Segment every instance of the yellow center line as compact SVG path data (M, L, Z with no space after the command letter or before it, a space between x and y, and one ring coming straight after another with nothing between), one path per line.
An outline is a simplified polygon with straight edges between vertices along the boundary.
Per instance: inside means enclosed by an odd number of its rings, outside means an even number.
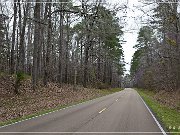
M107 109L105 108L103 109L98 113L101 113Z

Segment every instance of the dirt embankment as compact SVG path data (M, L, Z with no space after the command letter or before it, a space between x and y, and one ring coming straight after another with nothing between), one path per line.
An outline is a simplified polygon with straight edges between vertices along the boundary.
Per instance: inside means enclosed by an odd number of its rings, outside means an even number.
M176 110L180 112L180 92L177 91L175 92L160 91L158 92L154 95L154 99L160 103L171 108Z
M77 86L75 90L74 87L70 85L62 85L61 88L58 84L54 83L50 83L45 87L41 87L35 91L32 90L31 85L31 80L29 79L26 80L21 83L20 90L19 88L20 94L16 96L13 92L14 86L14 78L11 76L7 76L5 77L0 77L0 121L2 122L13 119L18 118L32 114L45 110L50 109L69 104L71 104L85 100L88 100L97 97L102 96L103 94L100 90L94 89L89 89L78 86Z

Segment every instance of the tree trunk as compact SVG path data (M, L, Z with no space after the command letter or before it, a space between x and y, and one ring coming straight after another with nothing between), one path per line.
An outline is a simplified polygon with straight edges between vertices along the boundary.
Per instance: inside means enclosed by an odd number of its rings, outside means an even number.
M97 59L98 64L97 67L98 65L97 70L97 80L100 81L100 71L101 73L100 69L101 67L100 68L100 63L101 59L100 61L101 54L100 51L101 53L100 49L101 45L101 41L99 37L99 39L98 52L98 61Z
M14 64L15 65L14 59L14 55L15 41L16 31L17 17L16 19L17 15L17 3L16 5L17 0L14 0L14 16L13 25L12 40L11 56L10 64L11 70L11 74L13 74L15 69L14 66L15 68Z
M50 55L51 51L51 37L52 33L51 18L51 0L50 0L48 4L48 10L49 8L48 14L48 18L49 16L48 21L48 31L47 44L47 48L46 59L45 74L44 78L45 76L45 86L49 80L50 76L50 70L51 66L50 63L51 53Z
M35 90L37 84L38 78L37 79L38 75L37 77L38 72L38 68L37 65L38 65L37 61L38 53L38 49L37 51L40 41L39 42L40 32L40 23L36 22L35 23L34 39L34 43L33 56L33 74L32 79L33 89ZM36 0L36 3L34 11L34 19L38 21L40 20L40 0Z
M27 38L28 36L27 50L27 57L26 55L27 59L27 62L26 67L27 65L26 70L26 72L30 74L31 74L31 63L30 58L31 60L30 56L31 58L31 54L32 40L32 32L31 28L32 30L32 26L31 22L29 22L28 27L28 33Z
M62 83L62 59L63 49L62 51L63 45L63 41L64 43L63 38L64 38L63 33L63 19L64 17L63 12L60 12L60 37L59 52L59 73L58 80L61 85ZM63 9L63 3L61 3L61 9Z
M20 43L19 47L20 51L19 55L19 59L20 63L19 61L20 66L19 64L19 70L20 72L24 72L25 70L25 49L24 38L26 25L28 12L29 8L29 3L30 5L29 1L26 6L26 9L24 11L24 16L23 21L22 32L19 34L21 34L20 37Z
M83 71L83 43L82 42L83 39L81 38L80 45L82 46L80 48L81 50L80 50L80 58L81 60L80 60L80 68L81 70L80 71ZM83 79L83 73L82 72L80 77L81 79L80 79L81 81L80 82L81 82L81 84L83 84L82 78ZM78 40L79 40L79 39ZM79 42L79 41L78 42Z
M103 79L103 83L106 83L106 74L107 62L106 55L105 53L104 66Z
M44 46L46 46L45 43L45 29L47 28L48 30L49 25L48 27L41 27L41 38L42 42L41 40L42 54L41 58L42 62L42 66L43 76L43 82L45 86L47 83L47 75L46 77L47 73L46 58L46 49L48 49ZM46 3L45 8L44 14L44 18L43 18L45 22L47 22L48 8L49 4L48 6L48 3ZM40 14L43 16L43 13ZM42 8L41 11L42 13Z
M69 16L67 13L67 21L66 19L67 23L67 37L66 50L66 54L65 67L65 83L68 83L68 62L69 64L68 60L69 62L68 56L69 58L69 53L68 55L69 51L68 53L69 49L68 51L69 46L68 48L69 44L69 33L70 35L69 30L69 26L70 28L69 23Z
M86 45L85 48L85 55L84 68L84 78L83 82L84 80L83 85L85 87L87 87L87 83L88 79L86 78L88 78L87 73L88 75L88 66L89 52L89 45Z
M21 39L20 38L22 30L22 18L21 9L21 5L20 0L18 0L18 4L17 2L18 6L18 18L19 16L18 25L18 29L19 27L17 35L19 40L17 40L17 70L15 71L20 71L20 49L21 51L20 47L21 49L20 45L20 41Z

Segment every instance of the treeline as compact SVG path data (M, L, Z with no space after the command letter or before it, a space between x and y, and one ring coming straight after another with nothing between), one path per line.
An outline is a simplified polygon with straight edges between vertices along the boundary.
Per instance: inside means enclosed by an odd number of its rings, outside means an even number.
M122 28L119 23L119 19L116 15L118 8L111 9L104 5L101 0L93 2L87 0L83 0L78 4L74 3L70 0L37 0L32 2L20 0L14 0L14 3L0 3L0 62L0 72L15 75L17 79L25 74L28 74L32 76L32 86L35 91L37 84L41 81L46 86L50 81L61 84L64 83L78 85L83 85L84 87L93 86L102 86L120 87L121 83L121 79L124 72L124 65L123 52L120 39L119 39L123 34ZM18 89L16 89L14 93L18 93Z
M155 4L151 18L151 22L147 25L142 27L139 32L138 38L137 42L139 42L134 46L137 50L134 54L131 64L131 75L133 82L134 86L144 88L159 90L173 91L180 90L180 34L180 15L178 12L178 4L180 3L176 0L172 2L163 1L165 2L155 3Z

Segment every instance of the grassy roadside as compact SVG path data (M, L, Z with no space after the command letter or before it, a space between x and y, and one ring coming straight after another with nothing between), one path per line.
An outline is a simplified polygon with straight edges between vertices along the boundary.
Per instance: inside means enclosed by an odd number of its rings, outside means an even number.
M139 93L146 103L152 110L157 117L163 124L165 126L166 130L170 132L174 132L173 134L175 135L180 134L180 119L180 114L177 110L171 109L168 107L159 103L153 99L153 97L155 94L154 92L146 90L138 89L136 89L138 93ZM176 133L175 132L179 132L179 133Z
M4 122L0 122L0 127L3 126L10 124L15 123L19 121L24 121L22 120L30 119L34 117L43 115L44 114L52 112L68 107L79 104L85 102L95 99L100 98L100 97L115 93L116 92L118 92L124 89L118 88L111 88L113 89L109 89L97 90L97 91L99 94L99 96L96 96L89 99L85 99L72 103L64 105L60 105L54 108L50 109L46 109L39 111L36 113L35 113L21 117L13 118L15 119L8 120Z

